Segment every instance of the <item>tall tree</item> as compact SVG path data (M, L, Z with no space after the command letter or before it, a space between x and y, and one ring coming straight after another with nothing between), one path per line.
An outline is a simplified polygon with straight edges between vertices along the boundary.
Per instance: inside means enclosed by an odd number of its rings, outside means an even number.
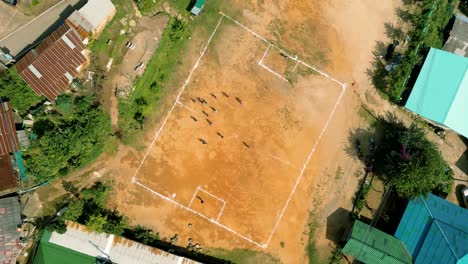
M423 130L417 126L413 124L408 128L398 122L391 122L383 121L384 125L384 133L382 142L376 152L377 163L381 173L387 181L393 185L400 196L408 198L434 191L444 191L451 185L454 173L442 157L440 152L434 144L427 139Z

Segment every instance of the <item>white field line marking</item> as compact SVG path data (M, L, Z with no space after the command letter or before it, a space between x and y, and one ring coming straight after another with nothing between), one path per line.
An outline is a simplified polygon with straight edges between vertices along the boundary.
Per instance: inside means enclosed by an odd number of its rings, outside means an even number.
M283 76L276 72L271 69L265 65L264 66L263 61L267 54L272 44L268 43L269 44L264 53L262 57L258 63L258 65L262 67L271 73L284 80L285 81L287 81L287 79L283 77Z
M305 170L313 155L315 151L317 146L325 132L330 122L333 117L336 110L346 90L346 86L344 83L342 86L342 91L329 116L318 138L315 143L304 164L300 173L290 194L282 210L268 239L266 243L267 247L270 242L275 231L280 222L283 215L292 197L295 192L298 185L304 174Z
M203 192L204 192L210 196L224 203L226 203L224 200L218 197L203 189L199 186L197 189Z
M269 44L264 53L261 59L258 63L259 65L263 63L263 61L267 54L271 46L271 44Z
M296 59L296 63L292 70L292 72L293 74L296 70L299 63Z
M197 193L199 187L197 187L193 194L193 195L187 207L190 207Z
M262 245L243 235L222 224L221 224L214 220L190 208L186 207L171 199L161 194L142 184L136 180L132 181L138 185L157 196L181 208L193 213L202 218L226 230L255 245L262 248L266 248L267 246L266 244Z
M155 143L159 137L160 134L172 113L180 98L180 97L186 88L194 72L198 67L202 58L204 55L212 39L218 28L221 23L223 16L219 19L219 20L217 25L212 33L209 38L206 45L189 74L182 87L174 103L165 118L161 126L155 133L155 135L151 143L146 152L144 157L141 162L134 174L132 178L132 182L134 182L136 178L136 176L144 163L152 147Z
M269 41L252 30L239 22L231 17L220 11L220 14L227 18L236 24L240 26L258 38L270 45L274 47L284 54L286 56L293 60L298 62L311 69L328 78L337 83L341 86L345 85L345 84L332 77L326 73L314 67L299 59L298 58L297 56L293 56L289 54L285 51L280 48L276 45Z
M186 105L179 101L177 101L177 105L178 104L185 108L193 113L197 115L200 115L200 113L199 113L195 110Z
M0 38L0 42L6 39L17 32L41 17L42 16L48 12L52 9L59 5L65 1L67 0L63 0L61 1L43 12L38 16L22 26L9 34L1 39Z
M263 64L259 63L259 66L263 67L265 69L271 73L275 75L279 78L287 82L288 82L288 80L278 73L274 71L268 67Z
M220 218L223 212L226 205L226 203L224 203L219 214L218 215L217 219L216 217L216 222L219 222L219 218Z

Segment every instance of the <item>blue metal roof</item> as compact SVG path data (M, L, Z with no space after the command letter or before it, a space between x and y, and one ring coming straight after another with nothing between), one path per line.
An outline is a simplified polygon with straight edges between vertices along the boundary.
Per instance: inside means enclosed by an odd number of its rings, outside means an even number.
M410 201L396 231L395 236L403 241L412 256L415 263L465 263L468 259L464 256L468 254L468 210L458 206L434 195L428 193L427 197L419 197Z

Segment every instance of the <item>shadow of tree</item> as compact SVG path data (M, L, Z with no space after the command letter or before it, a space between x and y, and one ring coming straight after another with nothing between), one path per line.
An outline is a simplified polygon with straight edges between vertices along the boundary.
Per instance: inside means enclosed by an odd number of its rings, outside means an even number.
M403 40L405 35L404 31L400 28L395 26L391 23L386 22L384 25L386 33L386 34L389 38L398 40L402 41Z
M374 57L371 63L371 66L366 71L368 78L377 89L381 91L384 91L386 87L386 77L388 73L385 69L385 65L383 59L386 53L387 49L387 45L380 41L377 41L373 53Z
M395 14L405 22L409 22L413 20L414 18L414 13L413 15L410 11L401 9L402 8L396 8L395 10Z

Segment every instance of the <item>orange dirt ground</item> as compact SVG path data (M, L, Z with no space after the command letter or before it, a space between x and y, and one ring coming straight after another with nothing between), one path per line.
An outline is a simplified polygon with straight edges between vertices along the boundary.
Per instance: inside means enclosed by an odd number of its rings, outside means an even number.
M186 246L190 238L206 247L239 248L267 251L285 263L305 263L309 212L313 210L317 226L317 247L321 258L326 257L331 250L327 227L330 223L339 229L342 225L339 219L327 220L329 215L341 207L349 210L358 179L353 175L362 165L346 153L349 131L363 125L357 111L360 104L355 87L349 87L321 139L270 241L271 232L307 157L315 143L340 93L340 86L318 74L298 76L292 85L258 65L268 45L228 21L223 21L180 100L183 105L177 104L153 146L149 148L148 157L136 175L137 181L180 204L178 205L130 182L145 153L125 147L119 149L119 156L109 163L108 171L116 181L116 193L111 205L129 217L132 223L151 227L165 239L179 233L179 245ZM233 5L243 10L239 20L258 33L294 52L303 60L313 65L318 65L340 81L350 83L357 80L361 87L368 85L365 73L372 58L372 51L376 40L385 38L383 22L394 15L395 1L388 1L384 4L369 0L362 0L357 4L334 1L325 4L318 1L243 1ZM193 55L186 58L177 76L183 81L206 43L207 38L199 39L195 34L190 49ZM281 75L295 67L271 48L263 61L264 65ZM219 200L200 196L205 201L202 205L196 197L190 207L206 217L201 216L182 208L188 206L198 186L226 202L224 210ZM286 33L279 37L271 32L271 22L278 17L285 23ZM242 234L261 244L269 242L267 249L263 249L237 235ZM206 105L191 101L198 96L203 98L216 109L216 114ZM154 130L149 130L143 142L148 148L154 137ZM176 96L169 94L165 108L168 112ZM337 179L335 171L339 165L344 171L344 175ZM164 115L153 125L155 130L159 129L164 119ZM377 14L365 17L360 9L370 13L378 9ZM305 73L309 70L300 65L295 71ZM201 110L205 111L213 124L210 126ZM237 96L242 99L242 106L232 97ZM209 221L215 221L222 209L218 225ZM199 137L207 141L207 146L198 141ZM225 91L231 97L225 98L220 92ZM230 228L238 234L229 231L219 225ZM179 87L171 87L177 95ZM194 123L190 115L199 120ZM223 134L223 140L216 132ZM241 141L247 142L249 149Z
M151 148L136 176L138 182L186 207L198 186L224 200L226 204L218 222L264 246L269 242L269 237L308 158L342 91L342 86L318 74L300 78L295 86L257 65L267 48L267 44L225 18L218 31L220 35L208 48L185 90ZM210 218L222 210L220 205L206 200L202 207L213 207L202 211L210 211ZM200 103L198 98L206 100L205 104Z

